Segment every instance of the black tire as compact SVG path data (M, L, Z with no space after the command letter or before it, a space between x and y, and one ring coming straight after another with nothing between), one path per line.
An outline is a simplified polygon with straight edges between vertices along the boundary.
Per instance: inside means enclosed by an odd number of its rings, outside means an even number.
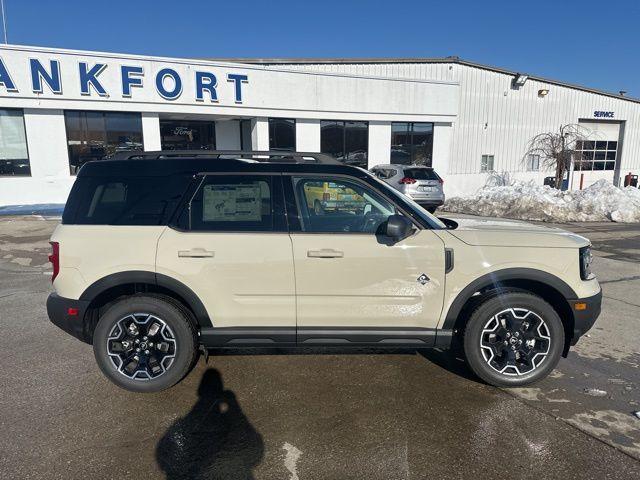
M428 204L419 204L422 208L433 214L437 209L439 207Z
M485 382L494 386L505 387L516 387L531 384L547 376L556 366L561 356L565 341L564 328L561 320L554 308L537 295L524 292L508 292L491 296L477 305L471 314L464 333L464 351L467 362L474 373ZM528 328L511 328L502 324L511 326L521 324ZM527 341L532 342L533 347L528 347Z
M182 380L195 364L197 357L197 334L184 309L169 300L154 295L135 295L120 300L111 305L101 317L94 332L93 341L94 354L99 367L106 376L119 387L133 392L157 392L169 388ZM146 314L158 319L168 328L162 330L168 337L168 342L163 343L172 345L174 357L167 359L166 367L162 373L152 378L139 378L145 375L150 376L150 368L146 368L146 372L136 372L137 378L131 378L124 372L119 370L116 364L121 359L108 353L108 338L118 331L116 327L118 323L122 326L127 323L133 314L143 322ZM153 322L148 319L146 324L139 325L141 329ZM132 351L121 355L136 354ZM147 350L153 352L153 347Z

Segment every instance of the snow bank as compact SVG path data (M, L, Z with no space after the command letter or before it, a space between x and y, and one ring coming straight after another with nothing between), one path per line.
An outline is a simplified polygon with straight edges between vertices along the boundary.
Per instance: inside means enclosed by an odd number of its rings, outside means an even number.
M515 182L511 185L487 186L472 195L463 197L454 197L446 200L442 209L451 212L474 214L484 216L513 218L517 219L558 222L579 221L610 221L627 223L640 222L640 189L632 187L618 188L606 180L602 179L582 191L560 191L547 186L538 185L531 182Z

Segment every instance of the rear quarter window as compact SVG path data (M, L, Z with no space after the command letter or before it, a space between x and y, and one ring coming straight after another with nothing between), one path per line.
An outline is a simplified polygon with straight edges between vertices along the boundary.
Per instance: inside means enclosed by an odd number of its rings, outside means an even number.
M173 176L171 177L79 177L73 188L63 216L63 223L86 225L161 225L166 223L178 204L191 179L183 176Z

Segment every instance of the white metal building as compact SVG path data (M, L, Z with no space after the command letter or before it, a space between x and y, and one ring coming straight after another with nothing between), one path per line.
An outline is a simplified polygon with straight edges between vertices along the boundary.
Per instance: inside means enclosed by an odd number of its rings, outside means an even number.
M174 59L8 45L0 47L0 205L64 203L76 171L86 161L129 149L290 149L328 152L350 164L368 167L385 162L431 164L445 180L445 192L449 197L481 188L491 171L511 173L512 178L542 180L551 173L540 171L538 158L523 158L528 141L536 134L557 130L561 124L579 123L589 130L588 139L582 143L582 158L570 179L571 187L586 186L603 177L619 185L625 174L640 172L640 100L449 58L439 59L294 59L252 59L212 60Z

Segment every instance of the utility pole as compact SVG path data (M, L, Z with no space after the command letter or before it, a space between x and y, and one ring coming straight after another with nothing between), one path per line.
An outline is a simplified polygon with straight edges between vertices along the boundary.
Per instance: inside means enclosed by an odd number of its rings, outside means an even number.
M4 0L0 0L1 11L2 15L3 32L4 38L4 43L7 44L8 42L7 37L6 18L5 13Z

